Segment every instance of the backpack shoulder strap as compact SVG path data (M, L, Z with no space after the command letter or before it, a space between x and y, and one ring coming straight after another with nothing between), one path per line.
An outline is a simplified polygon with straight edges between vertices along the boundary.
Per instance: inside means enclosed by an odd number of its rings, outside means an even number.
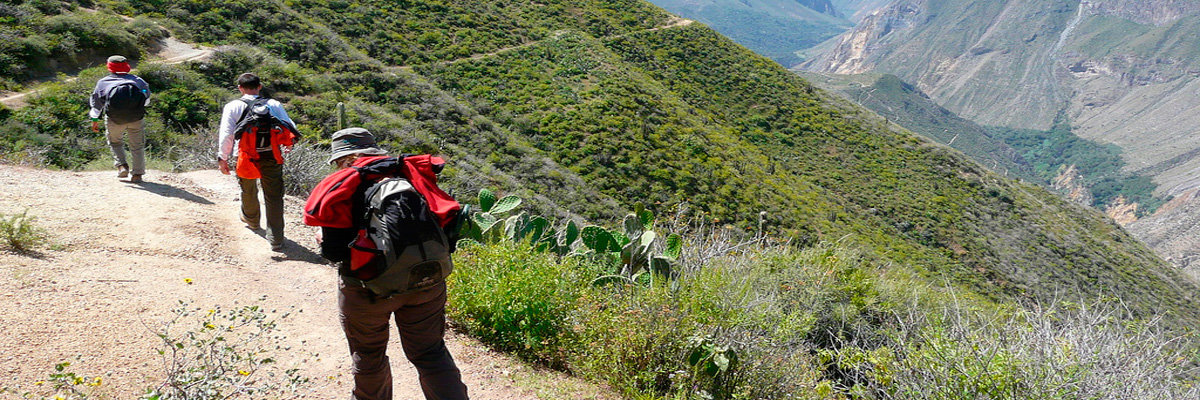
M255 102L242 98L237 99L242 102L246 105L242 111L237 121L237 126L240 128L243 122L249 114L253 107L254 103Z

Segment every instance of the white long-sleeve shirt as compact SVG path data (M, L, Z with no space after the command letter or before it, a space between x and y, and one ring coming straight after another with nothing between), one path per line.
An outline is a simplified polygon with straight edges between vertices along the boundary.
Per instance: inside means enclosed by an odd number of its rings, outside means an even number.
M247 106L246 100L252 102L261 96L245 94L238 100L231 101L224 106L218 134L219 142L218 152L217 157L222 160L228 160L231 156L237 140L234 138L235 130L240 119ZM269 99L267 105L269 112L275 117L282 121L294 126L294 123L283 108L281 103L273 99Z

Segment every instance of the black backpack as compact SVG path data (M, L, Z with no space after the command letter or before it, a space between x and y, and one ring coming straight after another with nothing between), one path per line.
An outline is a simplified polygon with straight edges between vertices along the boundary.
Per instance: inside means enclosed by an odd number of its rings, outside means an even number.
M381 179L367 189L363 198L364 221L356 239L351 246L350 272L347 276L382 298L425 290L444 282L454 268L450 257L451 243L423 196L403 177Z
M253 129L257 132L269 132L274 129L286 129L296 133L295 127L280 120L270 113L268 103L270 99L264 96L253 100L241 99L247 106L239 118L238 122L235 129L235 139L240 140L243 134ZM255 146L258 148L265 148L270 147L271 134L257 134Z
M120 124L124 124L141 120L145 117L146 112L145 105L147 98L146 93L141 90L133 81L125 81L115 85L109 89L105 111L109 121Z

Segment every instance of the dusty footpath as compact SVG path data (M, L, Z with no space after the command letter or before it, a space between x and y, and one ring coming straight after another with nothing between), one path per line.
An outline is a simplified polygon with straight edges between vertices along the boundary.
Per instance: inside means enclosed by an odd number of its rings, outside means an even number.
M162 379L164 372L158 350L163 345L152 330L173 317L180 300L206 309L252 304L292 314L281 322L279 332L291 350L273 355L283 365L298 365L301 374L312 379L302 397L316 399L347 398L352 381L345 341L337 321L336 273L314 252L313 230L299 222L301 199L287 198L287 246L283 252L272 252L261 233L251 231L238 221L238 194L235 179L210 170L179 174L149 171L143 184L134 184L117 180L114 172L69 172L0 165L0 213L10 215L27 210L49 234L50 244L31 255L0 251L0 388L28 387L47 378L57 362L72 361L71 370L81 375L103 377L101 393L112 399L135 398ZM447 339L473 399L612 398L599 389L560 374L538 370L490 350L467 337L454 333ZM415 372L404 359L393 327L390 347L397 399L421 399ZM0 393L0 398L18 398L14 393Z

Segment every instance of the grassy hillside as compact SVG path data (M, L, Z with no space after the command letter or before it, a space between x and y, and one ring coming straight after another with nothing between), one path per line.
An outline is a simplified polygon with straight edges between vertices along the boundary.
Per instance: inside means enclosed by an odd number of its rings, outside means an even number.
M994 171L1049 187L1067 166L1075 166L1083 178L1081 184L1093 194L1091 206L1101 209L1120 197L1139 204L1139 216L1152 214L1164 201L1154 195L1156 186L1149 176L1126 172L1120 148L1079 138L1072 131L1072 127L1062 124L1049 131L1024 130L981 126L958 116L939 106L921 92L893 75L879 74L845 75L802 73L805 78L823 87L842 93L855 102L884 116L891 121L937 142L951 146Z
M1197 286L1171 269L1128 234L1094 211L1071 205L1044 190L998 176L953 149L891 128L876 115L821 91L769 59L757 55L701 24L669 25L666 13L644 2L544 1L538 4L467 1L294 1L286 2L139 0L91 4L105 12L131 13L177 25L192 40L228 44L212 60L180 66L140 65L137 71L159 92L151 118L152 157L175 161L181 167L211 167L211 148L185 145L209 141L218 106L232 97L228 83L241 71L257 70L298 122L306 139L319 147L335 128L334 105L344 101L350 125L366 126L397 152L440 151L453 161L445 185L461 194L487 187L520 195L540 214L584 219L606 225L640 202L661 215L679 212L682 218L739 231L762 229L799 251L830 247L855 249L850 265L827 262L864 271L846 273L904 288L920 282L947 285L986 305L1016 301L1054 302L1065 297L1119 297L1136 319L1163 316L1172 327L1190 324L1200 316L1193 294ZM98 136L85 129L83 101L100 69L92 68L73 83L52 86L26 108L0 114L4 149L10 158L74 168L103 157ZM876 327L886 321L870 303L856 304L849 296L828 314L854 304L844 315ZM770 276L806 267L813 253L801 258L785 258L767 267ZM731 316L717 311L747 306L736 302L701 306L706 323ZM784 341L811 341L829 349L839 344L816 329L816 336L782 337ZM661 394L655 370L630 387ZM613 302L634 301L637 293L611 292ZM678 304L668 289L659 307ZM365 28L352 15L379 22ZM620 353L591 353L603 361ZM830 329L852 329L834 319ZM764 329L771 321L738 329ZM261 24L268 14L283 17Z

